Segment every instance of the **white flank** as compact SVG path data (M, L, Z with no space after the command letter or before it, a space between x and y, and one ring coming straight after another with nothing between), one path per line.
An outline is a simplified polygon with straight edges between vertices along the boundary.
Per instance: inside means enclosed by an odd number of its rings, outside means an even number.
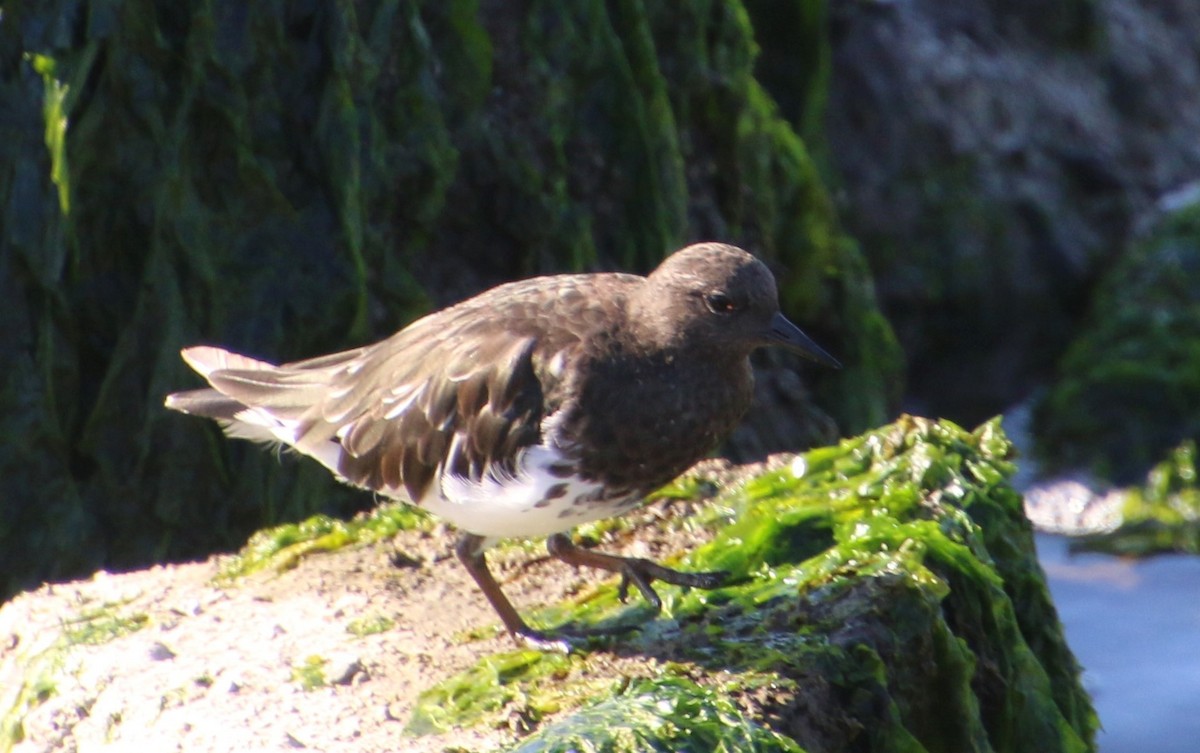
M610 503L575 505L575 500L598 492L603 485L573 477L562 478L551 474L548 468L565 460L555 448L537 445L525 449L519 457L517 474L513 475L490 472L479 481L451 475L441 476L440 494L435 483L419 502L419 506L450 522L462 530L482 536L502 538L547 535L566 531L582 523L612 516L616 511ZM549 503L538 507L558 485L566 485Z
M557 378L562 378L565 372L566 362L566 350L559 350L552 358L548 365L548 369L551 374Z
M580 524L608 517L621 511L614 501L576 504L576 500L589 498L601 491L602 484L583 480L574 476L563 478L550 473L550 466L567 462L558 449L540 444L525 449L518 458L516 474L511 475L494 468L479 481L453 475L440 475L421 500L410 500L403 487L375 489L382 495L415 504L452 524L461 530L494 539L546 535L566 531ZM344 451L340 443L332 439L302 448L295 447L295 422L281 420L258 408L250 408L238 413L233 421L220 422L228 436L273 444L281 444L318 461L342 481L347 480L338 473L339 460ZM466 440L456 433L448 455L452 457L457 445ZM348 425L337 433L343 434L350 429Z

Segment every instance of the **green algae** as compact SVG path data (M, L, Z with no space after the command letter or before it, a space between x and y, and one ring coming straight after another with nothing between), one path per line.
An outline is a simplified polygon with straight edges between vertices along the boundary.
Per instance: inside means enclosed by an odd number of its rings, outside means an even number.
M42 654L34 657L24 681L13 696L11 706L3 711L0 721L0 751L7 753L25 739L24 718L30 711L53 697L57 691L57 682L55 675L61 665L61 656Z
M325 666L329 661L318 655L310 655L302 662L291 667L291 680L297 683L304 691L311 691L326 685Z
M1197 446L1195 441L1187 440L1169 452L1166 458L1152 469L1141 486L1128 489L1123 506L1121 525L1113 531L1082 537L1072 542L1072 550L1103 551L1121 555L1140 556L1169 552L1200 554L1200 485L1197 480Z
M513 749L513 753L640 753L653 751L665 753L695 752L738 753L804 753L794 742L751 720L724 695L686 679L669 677L633 681L619 693L584 708L577 713L538 732Z
M351 620L346 626L346 632L361 638L367 636L387 632L395 626L395 621L391 618L381 615L375 615Z
M863 576L900 573L918 583L943 588L931 565L963 570L991 586L1001 583L972 534L977 530L962 504L972 489L1009 469L1007 444L992 445L988 454L965 462L963 455L970 449L954 425L907 419L891 427L797 457L791 467L753 479L740 490L731 522L709 542L683 558L688 568L726 570L739 582L750 603L760 602L788 583L804 583L811 587L834 585ZM705 600L703 595L689 593L684 602ZM994 427L985 424L979 434L988 434ZM992 469L993 475L979 471L980 467Z
M218 576L221 580L229 580L265 570L280 572L293 568L305 557L314 553L335 551L348 546L371 543L395 536L400 531L416 529L432 525L432 519L419 509L400 503L392 503L380 506L349 521L322 515L313 516L297 523L282 524L255 533L238 554L224 563Z
M10 703L7 708L0 709L0 751L8 752L25 739L23 719L30 711L56 695L59 680L74 647L101 645L142 629L149 624L149 616L141 612L121 612L122 603L116 602L85 609L76 615L62 621L61 630L57 635L48 636L31 649L17 648L18 656L25 652L19 663L24 668L20 685L12 688L3 688L2 699Z
M63 623L63 640L67 646L82 645L101 645L143 628L148 622L149 617L145 613L121 614L116 611L116 605L107 605L89 610Z
M576 706L597 691L612 685L612 679L594 679L581 672L582 664L578 658L534 650L519 650L485 657L464 673L448 679L421 693L405 731L413 735L433 734L455 727L468 726L488 720L497 725L498 712L519 716L528 726L536 725L545 715L559 711L565 705Z
M569 660L575 674L592 677L588 652L603 648L670 658L679 666L715 679L707 691L722 697L754 697L755 718L770 719L772 730L806 748L926 751L1091 751L1097 719L1079 682L1079 669L1065 642L1033 550L1032 531L1007 480L1013 471L1013 451L996 418L969 433L948 422L905 417L890 426L797 456L789 466L748 480L700 508L696 518L714 530L712 540L670 563L688 570L724 569L731 574L729 585L709 592L656 584L664 609L658 616L636 599L622 605L612 582L565 602L536 612L532 621L545 626L565 621L594 627L641 626L639 632L592 640ZM572 681L549 672L519 673L501 685L490 679L486 656L475 670L446 682L427 702L436 705L453 696L446 722L499 724L506 698L570 692ZM584 709L579 720L563 722L563 734L582 735L592 719ZM524 654L521 661L537 664L543 655ZM670 691L662 687L664 708L673 703ZM755 696L752 688L764 686L772 691Z
M67 126L67 113L71 109L67 99L72 93L74 82L61 81L56 75L56 62L52 58L34 53L28 55L28 59L34 70L42 75L45 87L44 116L46 125L45 140L51 163L50 176L57 188L60 208L64 215L69 214L71 201L70 178L65 147Z

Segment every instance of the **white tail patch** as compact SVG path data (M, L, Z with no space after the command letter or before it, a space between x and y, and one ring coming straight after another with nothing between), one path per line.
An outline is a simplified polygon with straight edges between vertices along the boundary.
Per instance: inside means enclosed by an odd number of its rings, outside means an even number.
M249 406L233 414L231 418L217 418L218 422L227 436L278 446L282 445L316 460L340 478L338 465L343 450L339 443L330 439L305 443L304 447L297 447L299 422L293 419L283 418L273 414L267 407ZM213 373L227 370L275 372L278 366L216 347L196 346L181 350L182 359L197 372L211 382ZM187 411L175 395L169 395L165 403L169 407Z
M233 420L222 420L218 422L226 435L230 437L250 440L276 446L283 445L298 453L315 459L341 480L345 481L338 472L338 466L343 449L337 441L326 440L306 446L302 449L296 446L296 422L276 418L263 409L255 408L247 408L234 415Z

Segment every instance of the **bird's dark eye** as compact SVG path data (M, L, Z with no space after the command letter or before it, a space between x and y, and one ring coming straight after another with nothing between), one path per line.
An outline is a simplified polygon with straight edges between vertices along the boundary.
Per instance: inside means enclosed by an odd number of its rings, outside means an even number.
M730 314L736 312L739 308L738 304L731 298L724 293L717 292L705 295L705 303L710 311L717 314Z

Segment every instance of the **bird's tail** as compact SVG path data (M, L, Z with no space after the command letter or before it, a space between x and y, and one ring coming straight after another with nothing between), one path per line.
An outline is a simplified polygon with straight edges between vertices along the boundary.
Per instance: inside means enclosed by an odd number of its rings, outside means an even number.
M268 414L213 388L206 388L168 394L165 401L166 407L183 413L215 419L228 436L275 444L288 443L287 428L284 423ZM182 359L197 372L211 382L213 373L229 370L266 372L276 369L274 365L214 347L198 346L185 349L181 352Z
M339 443L332 441L332 427L325 427L322 434L302 428L305 414L319 401L329 371L356 353L351 352L279 366L218 348L206 346L185 348L181 353L185 361L213 387L169 394L164 402L167 408L216 420L228 436L276 445L285 445L313 457L336 473L341 452Z

